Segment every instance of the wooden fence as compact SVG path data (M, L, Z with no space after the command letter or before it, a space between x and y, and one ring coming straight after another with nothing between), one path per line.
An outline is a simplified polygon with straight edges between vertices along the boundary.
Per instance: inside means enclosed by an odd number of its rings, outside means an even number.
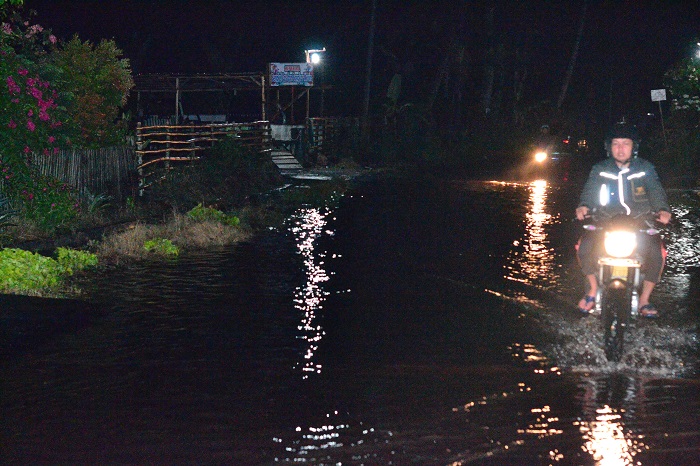
M269 121L258 121L249 123L233 123L198 125L169 125L143 126L139 124L136 130L136 151L139 186L139 195L143 194L144 190L163 179L174 163L190 163L200 158L201 152L213 146L216 141L226 137L234 137L244 146L252 148L259 153L269 153L272 147L271 130Z
M49 156L35 154L30 157L30 161L42 174L56 178L76 188L81 198L87 199L91 196L102 194L109 195L119 201L132 193L129 187L135 185L133 177L136 167L136 155L133 146L120 146L107 148L64 150Z

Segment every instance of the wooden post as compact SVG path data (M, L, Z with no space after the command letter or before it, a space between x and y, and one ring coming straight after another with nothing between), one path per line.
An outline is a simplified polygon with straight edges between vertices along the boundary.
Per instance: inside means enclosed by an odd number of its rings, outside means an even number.
M306 119L308 119L310 115L310 108L309 110L310 104L310 92L311 88L307 88L306 97Z
M261 77L261 82L262 104L262 112L261 110L262 120L265 121L266 119L266 87L265 76L264 73Z
M179 121L179 113L180 93L179 78L176 78L175 82L176 84L176 89L175 110L175 120L174 124L178 125Z
M295 90L295 86L293 85L289 87L291 87L291 95L290 116L290 124L294 125L294 110Z
M138 173L139 197L143 197L144 189L143 168L140 167L143 163L143 156L141 152L143 150L142 137L142 123L138 121L136 131L136 147L137 161Z

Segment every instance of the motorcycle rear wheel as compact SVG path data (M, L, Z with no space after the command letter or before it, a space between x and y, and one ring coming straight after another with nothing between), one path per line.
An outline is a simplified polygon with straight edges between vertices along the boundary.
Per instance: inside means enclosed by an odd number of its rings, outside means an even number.
M626 288L618 289L610 288L603 291L601 319L603 327L603 340L605 353L608 361L619 362L622 356L624 349L624 338L626 329L629 322L630 310L630 305L629 292Z

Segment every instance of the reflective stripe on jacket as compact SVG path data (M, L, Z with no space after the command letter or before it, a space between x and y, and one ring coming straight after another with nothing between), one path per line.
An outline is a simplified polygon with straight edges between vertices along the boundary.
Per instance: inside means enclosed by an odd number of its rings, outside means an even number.
M590 208L604 208L613 214L620 213L630 215L635 215L662 210L671 211L666 194L659 180L658 175L653 165L649 161L639 158L633 158L628 166L620 170L612 156L594 165L584 186L581 196L579 205L584 205Z

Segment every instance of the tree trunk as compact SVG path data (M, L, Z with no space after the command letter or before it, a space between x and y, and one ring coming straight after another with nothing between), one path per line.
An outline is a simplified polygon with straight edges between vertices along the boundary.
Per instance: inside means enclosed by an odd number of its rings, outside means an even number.
M576 61L578 52L583 35L587 6L587 0L584 0L582 8L581 19L575 44L561 90L557 103L557 111L561 108L563 101L565 100L569 84L572 76Z
M372 69L372 59L374 48L374 38L376 26L376 16L377 0L372 0L372 6L370 24L368 43L368 47L366 65L366 73L363 106L361 124L361 138L363 143L367 143L369 137L368 126L371 83Z
M442 82L447 82L450 62L453 58L454 51L456 47L456 38L454 32L450 32L448 45L445 48L441 62L433 81L426 103L426 109L427 113L431 113Z
M494 24L495 2L490 0L486 8L486 16L487 48L487 52L484 69L482 93L482 109L485 114L489 114L491 109L491 102L492 98L495 73L495 66L494 62L495 58L494 35Z

